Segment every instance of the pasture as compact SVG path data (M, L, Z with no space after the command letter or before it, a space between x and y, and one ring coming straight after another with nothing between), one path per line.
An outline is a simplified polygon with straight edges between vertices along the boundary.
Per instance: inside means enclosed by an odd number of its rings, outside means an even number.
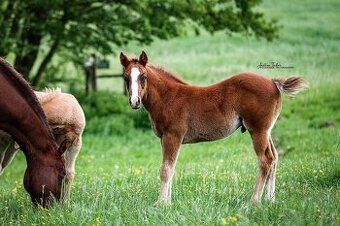
M281 114L273 130L274 142L280 154L277 175L276 202L272 204L264 201L258 205L253 205L250 200L257 173L257 161L248 132L243 134L238 130L228 138L214 142L183 145L177 164L173 186L173 201L171 206L155 206L160 187L159 170L161 162L161 148L159 140L152 132L145 110L135 111L131 110L126 97L117 92L110 92L113 86L121 88L122 84L111 81L99 84L101 91L87 98L80 92L75 94L85 110L87 121L83 139L83 146L76 163L76 175L70 200L47 209L33 207L22 184L25 162L24 155L20 152L1 177L0 196L0 225L307 225L340 225L340 132L339 128L340 118L340 29L339 2L335 0L319 1L271 1L267 0L260 6L267 16L278 19L282 26L279 39L270 42L237 35L229 36L219 33L212 36L204 33L200 36L191 35L167 41L156 41L150 46L140 46L132 44L122 49L125 53L139 55L142 49L148 53L150 63L163 66L179 75L187 82L197 85L208 85L239 72L250 71L269 77L300 75L309 82L309 89L292 100L285 97ZM276 62L287 68L264 69L257 66L261 63ZM110 60L113 67L120 68L118 56Z

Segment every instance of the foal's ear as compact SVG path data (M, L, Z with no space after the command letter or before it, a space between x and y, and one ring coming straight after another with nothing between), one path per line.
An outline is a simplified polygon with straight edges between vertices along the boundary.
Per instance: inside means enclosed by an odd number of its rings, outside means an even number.
M67 139L65 139L60 145L57 151L57 156L62 156L65 151L66 151L67 147Z
M127 67L129 65L130 61L127 57L128 56L124 55L121 51L120 56L120 62L123 67Z
M148 61L148 58L146 53L143 51L142 52L139 58L139 63L143 65L143 66L147 66L146 65Z

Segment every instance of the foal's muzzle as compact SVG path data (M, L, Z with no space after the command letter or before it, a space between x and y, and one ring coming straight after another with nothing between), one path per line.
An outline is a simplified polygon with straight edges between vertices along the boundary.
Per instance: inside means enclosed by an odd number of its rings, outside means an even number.
M129 100L130 105L133 109L137 109L141 108L141 98L137 96L138 97L130 97Z

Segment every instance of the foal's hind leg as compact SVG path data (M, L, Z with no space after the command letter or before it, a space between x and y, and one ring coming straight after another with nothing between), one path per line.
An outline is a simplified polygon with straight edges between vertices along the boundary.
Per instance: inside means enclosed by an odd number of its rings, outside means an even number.
M269 141L274 160L270 169L266 184L267 188L267 191L266 198L270 201L274 202L275 200L275 183L276 171L278 160L278 154L271 137L269 137Z
M160 170L161 186L161 190L160 195L158 199L158 203L170 204L171 202L171 193L172 179L174 174L176 162L179 150L182 140L181 138L175 135L169 134L162 136L162 142L163 160L162 165Z
M266 182L274 160L274 157L269 140L269 135L268 131L262 131L260 132L254 132L251 134L255 151L257 155L259 163L259 172L255 186L254 192L252 198L252 202L257 203L260 201L263 191Z

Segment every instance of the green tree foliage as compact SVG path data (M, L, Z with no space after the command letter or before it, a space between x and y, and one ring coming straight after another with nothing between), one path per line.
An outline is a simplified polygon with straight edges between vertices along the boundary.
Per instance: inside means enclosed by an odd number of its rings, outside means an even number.
M55 55L62 51L68 55L73 62L78 63L90 49L94 49L105 55L111 53L118 47L126 44L131 41L137 41L142 44L150 44L155 38L168 39L185 34L189 26L193 27L197 32L202 28L212 33L221 30L231 33L235 32L253 35L271 40L275 37L278 28L275 22L266 20L263 14L253 10L262 0L169 0L165 1L153 0L34 0L27 1L15 0L1 0L0 5L0 56L6 56L11 53L15 56L14 66L34 85L38 84L48 64ZM37 71L32 75L32 68L36 63ZM38 61L38 53L44 53Z

